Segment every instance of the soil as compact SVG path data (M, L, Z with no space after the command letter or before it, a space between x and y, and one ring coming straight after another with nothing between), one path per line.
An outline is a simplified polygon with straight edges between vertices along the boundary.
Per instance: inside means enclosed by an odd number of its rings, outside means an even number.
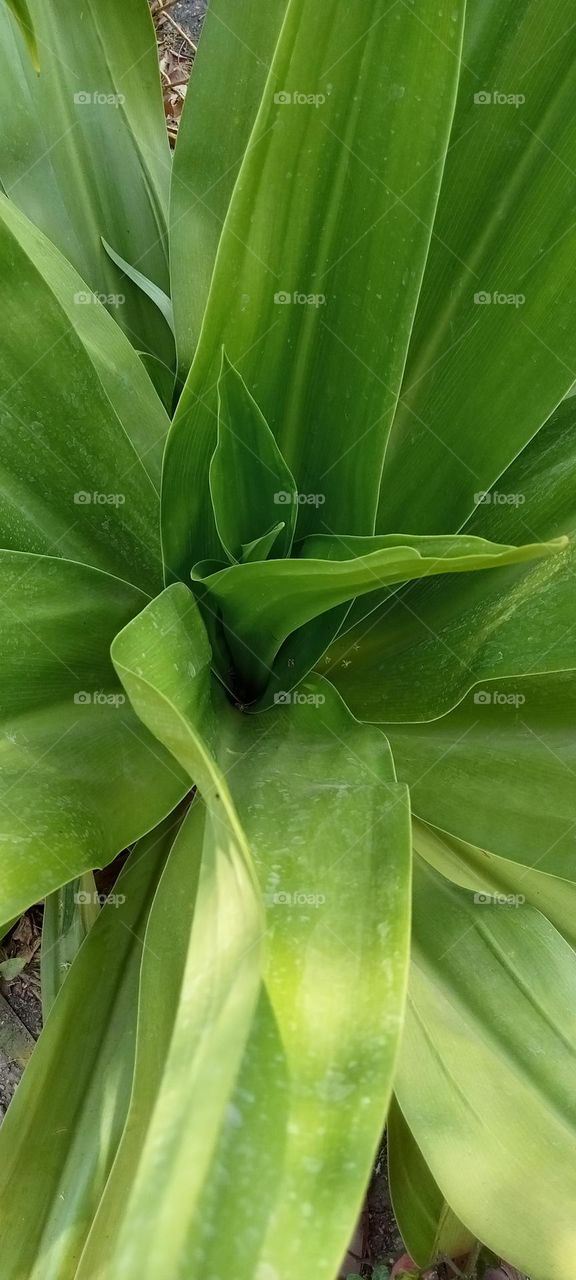
M0 947L0 963L20 962L25 966L18 975L10 979L0 978L0 1123L12 1097L41 1029L42 1022L39 969L39 946L41 923L41 911L33 907L2 940ZM0 969L1 975L6 969Z
M206 0L176 0L170 11L176 20L187 32L196 44L199 37L206 8Z

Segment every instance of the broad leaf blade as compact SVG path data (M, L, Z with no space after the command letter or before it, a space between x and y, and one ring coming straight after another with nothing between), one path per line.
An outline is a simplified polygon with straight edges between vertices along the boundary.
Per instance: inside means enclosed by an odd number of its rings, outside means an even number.
M2 887L0 919L7 920L88 869L103 866L170 812L190 785L173 760L145 730L128 703L109 659L109 646L117 631L145 606L147 597L132 587L95 570L63 560L3 551L0 557L0 592L3 602L0 636L0 678L3 734L0 761L0 836L2 847Z
M561 0L551 9L546 0L469 0L457 107L428 261L398 409L383 473L378 528L384 531L408 526L418 533L456 531L474 508L474 494L488 489L554 410L574 381L576 338L572 318L576 265L573 195L576 143L570 115L576 87L576 32L570 0Z
M86 286L85 282L53 244L18 209L10 200L0 197L0 218L39 272L63 310L94 366L101 384L154 487L159 491L163 449L169 426L169 419L133 346L105 308Z
M576 874L573 833L576 814L573 789L566 786L566 772L572 768L572 749L566 738L566 719L572 715L576 689L573 673L493 684L464 700L453 713L427 725L392 725L387 727L400 777L410 785L414 812L425 820L472 843L524 864L572 879Z
M333 530L369 534L373 531L385 443L399 387L428 245L453 107L461 34L462 4L442 8L425 0L418 12L380 0L352 6L344 0L290 0L253 130L222 231L199 344L171 432L165 467L166 518L163 541L170 573L185 578L194 562L217 554L215 531L207 500L206 478L215 440L215 390L221 345L239 370L276 437L301 494L323 499L322 517ZM302 533L323 527L313 502L301 509ZM382 370L382 377L366 378L366 365ZM286 200L287 174L297 174ZM403 199L411 189L411 208Z
M516 862L570 879L576 879L576 854L574 838L576 819L576 793L570 777L576 766L574 743L566 729L576 713L576 680L574 672L488 682L485 687L468 695L451 714L424 724L386 724L400 779L410 786L413 811L419 818L470 843Z
M572 874L573 879L564 879L558 874L548 874L542 865L526 866L477 847L430 826L417 819L413 819L413 847L418 854L443 876L459 886L480 894L483 900L505 905L526 900L531 905L543 913L576 950L576 879L573 866L566 863L566 875Z
M576 954L542 915L525 905L516 909L478 902L419 863L415 883L414 918L414 954L410 980L408 1011L396 1088L401 1107L436 1181L458 1215L490 1248L539 1280L548 1280L552 1270L559 1280L571 1280L576 1260L576 1235L571 1208L575 1193L576 1113L572 1086L576 1028L571 996L576 978Z
M72 296L65 307L59 297L77 278L54 260L48 246L39 246L40 266L35 265L34 239L28 236L21 220L12 218L6 202L0 224L0 259L4 283L4 323L0 352L0 431L1 451L0 480L5 494L0 509L0 539L4 546L18 550L66 556L135 582L145 590L160 588L162 577L158 524L158 495L150 474L154 463L145 457L144 437L152 453L159 448L153 425L157 421L159 433L164 430L165 416L154 395L135 378L135 385L147 408L147 416L137 423L140 406L132 404L124 378L127 364L105 375L101 368L117 351L109 328L84 320L76 333L69 320L76 307ZM21 304L24 292L35 312L33 325ZM100 305L84 294L76 309ZM126 429L115 408L127 418Z
M170 254L179 366L183 378L188 372L198 340L220 236L238 173L253 127L288 0L269 0L264 7L234 0L210 0L179 127L173 167L170 206Z
M259 876L269 904L266 984L286 1052L288 1110L281 1183L259 1254L261 1270L298 1280L305 1255L317 1280L333 1280L359 1215L385 1118L401 1022L409 921L409 817L407 795L397 784L387 742L381 734L354 721L329 684L317 678L305 684L292 701L263 716L245 717L222 758L229 762L231 787L254 854ZM215 1257L225 1273L233 1264L236 1241L227 1239L207 1249L206 1264ZM238 1146L252 1171L252 1181L263 1179L259 1152ZM270 1116L267 1147L277 1144L277 1125ZM241 1280L259 1273L248 1257ZM244 1215L249 1223L245 1190Z

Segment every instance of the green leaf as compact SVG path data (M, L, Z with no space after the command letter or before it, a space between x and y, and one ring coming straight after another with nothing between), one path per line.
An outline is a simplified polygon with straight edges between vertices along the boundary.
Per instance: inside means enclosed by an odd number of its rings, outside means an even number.
M396 1087L403 1113L441 1191L461 1220L495 1252L538 1280L549 1280L551 1265L558 1280L571 1280L576 1262L576 1237L571 1208L575 1193L576 1117L572 1086L576 1031L570 1003L576 977L576 955L547 920L527 905L517 909L478 902L418 861L415 875L413 956L406 1021Z
M427 251L454 102L464 4L440 8L431 0L423 0L417 15L406 5L390 6L387 0L371 0L360 6L334 0L315 6L308 0L290 0L221 234L199 343L174 422L166 454L164 547L169 573L186 579L193 562L217 555L216 531L208 503L207 476L215 441L215 389L222 344L261 408L303 496L312 499L300 509L301 534L324 528L366 535L373 531L385 445L399 388ZM385 378L366 378L366 367L386 370ZM199 244L192 233L190 252L195 263Z
M542 912L576 950L576 880L563 879L557 872L549 874L538 865L527 866L499 856L440 831L417 819L413 819L413 844L416 852L445 877L460 886L502 903L524 900ZM570 874L571 866L565 865L566 874Z
M198 1201L209 1172L219 1131L226 1118L226 1109L241 1060L259 990L262 930L259 905L248 876L242 874L240 849L227 825L208 817L201 847L201 864L195 913L183 970L174 1025L168 1029L165 1065L135 1176L122 1207L122 1225L112 1263L112 1273L157 1275L160 1250L164 1254L166 1274L174 1274L191 1253L190 1226L195 1221ZM146 1011L148 1035L158 1034Z
M101 384L154 487L159 490L163 449L170 421L142 368L142 360L106 309L92 293L68 261L34 225L6 198L0 196L0 218L38 271L60 305L93 364ZM70 381L70 368L66 369L66 383ZM172 390L174 376L172 372L170 386Z
M170 254L179 366L184 378L190 367L199 335L221 232L238 174L259 107L275 46L289 0L269 0L263 7L231 0L212 0L208 6L178 132L173 166L170 206Z
M223 351L221 372L218 384L218 441L210 465L209 481L215 522L221 544L232 562L248 559L246 552L266 545L264 540L277 532L272 542L278 557L290 555L298 508L295 481L266 422L236 369L231 365ZM287 517L280 528L278 523L279 514Z
M35 76L21 40L8 31L0 44L0 66L6 86L1 98L7 112L0 149L0 177L5 193L59 246L92 290L114 299L114 314L135 343L169 361L173 359L173 341L152 302L128 280L118 290L118 274L100 243L103 235L119 253L167 291L168 285L166 230L170 161L153 27L147 0L134 0L129 8L117 6L113 0L90 0L84 5L63 9L57 0L27 0L39 51L41 75Z
M566 728L576 714L576 679L573 672L526 678L487 682L486 687L468 695L451 714L426 724L391 724L384 726L390 741L400 779L409 785L414 813L433 826L502 857L567 879L576 880L574 829L576 821L576 793L570 782L576 766L574 743Z
M186 1113L184 1098L190 1089L190 1118L202 1125L204 1118L193 1091L198 1079L191 1072L198 1023L190 1021L190 1011L205 1013L203 998L209 987L211 962L215 976L220 983L225 975L211 949L221 943L220 926L210 939L210 929L200 928L191 940L199 898L211 919L219 889L208 868L212 855L207 830L206 809L199 800L195 800L173 845L150 912L143 953L133 1089L125 1127L113 1167L91 1228L75 1280L93 1276L111 1266L136 1171L141 1161L159 1091L169 1080L174 1091L174 1109L180 1124ZM174 1054L176 1038L189 1051L186 1061ZM199 990L198 975L202 972L205 989ZM198 944L203 940L205 950L201 957L198 953ZM214 1092L215 1081L207 1081L207 1090ZM234 910L234 894L229 905Z
M63 560L4 551L0 556L0 593L3 601L0 634L0 703L2 707L2 749L0 753L0 836L3 868L0 919L6 921L90 868L107 865L117 854L161 820L180 799L190 785L173 760L146 731L127 702L109 658L109 646L117 631L146 604L147 597L131 586L98 571Z
M242 544L241 551L241 558L244 563L267 559L277 540L279 535L285 528L285 522L281 521L274 525L262 536L250 542Z
M456 531L473 510L475 493L488 489L555 409L574 381L576 334L572 320L576 267L573 192L576 140L569 117L576 90L576 37L571 0L560 0L552 9L542 0L469 0L457 106L430 249L397 413L384 466L377 528L383 532L406 526L419 533ZM375 377L383 375L374 360L367 362Z
M41 950L41 984L43 1017L45 1021L61 986L81 945L100 913L100 903L93 874L87 871L84 875L62 886L46 898L43 911Z
M499 570L492 574L417 584L384 599L370 615L346 629L333 647L325 669L357 716L370 721L431 719L451 709L476 682L576 667L573 615L574 541L564 552L547 563ZM464 533L513 543L527 537L543 539L576 531L576 509L573 478L576 461L575 404L565 402L493 488L484 494Z
M476 539L452 537L427 539L391 535L383 538L347 539L317 537L304 541L300 559L231 566L202 580L200 592L214 619L222 617L227 644L238 671L253 696L263 691L282 645L289 635L318 617L357 596L410 579L437 574L478 570L553 556L564 549L566 539L520 547L503 546ZM335 555L340 550L341 560L319 559L322 554ZM309 657L310 667L322 653L321 649Z
M0 1185L4 1210L2 1264L6 1280L19 1280L25 1274L29 1280L66 1280L74 1276L87 1231L104 1189L123 1130L132 1087L139 979L147 918L173 838L174 819L170 819L137 846L115 886L116 902L105 905L73 963L0 1130Z
M453 709L475 684L483 688L487 683L551 671L572 670L576 667L573 592L576 545L573 540L561 553L544 562L495 569L490 575L472 575L456 582L450 578L413 586L378 606L375 611L338 638L330 652L325 670L358 717L373 722L432 720Z
M533 537L548 538L561 533L572 533L576 528L576 506L573 483L573 475L576 462L576 400L569 398L563 402L534 438L519 455L491 489L479 495L478 505L466 525L466 532L477 536L500 537L505 529L513 540L522 529L524 536L528 530Z
M140 360L155 388L157 393L166 409L171 413L176 389L176 381L174 369L159 358L146 352L138 351Z
M135 707L196 780L211 813L223 815L219 828L237 837L255 864L268 907L265 981L271 1007L260 1001L254 1013L238 1084L227 1075L232 1052L215 1054L222 1066L214 1082L213 1024L205 1030L206 1060L197 1068L195 1007L203 999L196 958L193 1006L184 990L171 1043L181 1088L193 1091L183 1108L171 1056L126 1211L113 1269L154 1277L161 1262L167 1272L185 1269L190 1278L233 1271L243 1280L270 1269L290 1280L301 1274L302 1249L319 1280L333 1280L361 1203L387 1108L402 1010L408 923L408 817L405 790L397 785L387 742L379 730L356 723L327 683L317 680L268 716L246 718L226 705L216 686L209 687L209 652L193 596L179 583L166 591L114 640L112 653ZM251 1107L255 1086L272 1075L283 1082L279 1094L272 1081L270 1106ZM243 861L238 864L240 893L222 898L237 921L244 884ZM343 1163L337 1137L345 1125L353 1157ZM236 1004L228 1014L235 1047L241 1042ZM213 1100L219 1089L223 1110L217 1127ZM381 875L383 857L395 873ZM199 1176L209 1174L199 1200ZM237 1229L223 1231L224 1215ZM287 858L286 831L294 829Z
M386 1115L401 1017L409 913L409 837L407 795L396 781L387 741L379 731L355 722L328 683L317 678L305 683L292 699L265 715L242 717L224 753L234 798L248 837L268 904L267 987L285 1049L289 1084L285 1150L279 1156L283 1176L260 1253L262 1270L293 1280L301 1276L303 1255L317 1280L333 1280L359 1216ZM224 1274L234 1266L238 1240L218 1231L206 1255L206 1273ZM258 1151L248 1151L239 1131L238 1153L247 1164L242 1221L249 1224L256 1177L262 1178ZM258 1270L249 1256L241 1280L251 1280ZM268 1145L277 1142L275 1118L270 1116ZM346 1159L342 1159L342 1133L346 1135Z
M21 30L34 69L38 74L40 71L40 66L39 57L36 39L28 6L27 0L5 0L8 6L12 12Z
M388 1164L390 1190L395 1216L406 1248L419 1267L429 1267L446 1256L453 1259L468 1255L477 1241L454 1215L435 1182L394 1096L388 1113L387 1128Z
M172 304L169 295L159 288L156 284L117 253L102 236L102 243L108 255L124 274L150 298L163 316L170 330L174 333L174 324Z
M145 461L145 441L153 453L160 442L166 418L150 387L134 382L150 411L139 426L135 420L142 404L128 401L129 387L123 380L131 365L115 366L109 374L102 373L103 364L117 351L108 329L82 321L88 345L70 324L71 297L66 311L51 286L56 273L59 277L58 290L67 288L70 278L40 245L42 268L36 265L33 241L21 223L16 236L7 201L0 224L0 259L3 281L4 328L0 354L0 483L4 494L0 510L0 538L5 548L60 555L90 564L155 591L162 581L158 526L158 496ZM90 294L82 294L87 311L91 308ZM25 296L35 319L21 304ZM159 424L159 436L153 435L153 421ZM127 419L126 429L115 409Z

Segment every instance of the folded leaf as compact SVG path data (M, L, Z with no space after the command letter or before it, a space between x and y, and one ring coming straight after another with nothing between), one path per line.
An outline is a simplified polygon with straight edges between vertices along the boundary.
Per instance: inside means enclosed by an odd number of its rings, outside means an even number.
M327 682L315 677L267 715L240 717L240 730L228 738L223 756L238 811L253 849L257 870L268 902L267 987L286 1054L288 1112L279 1192L271 1209L259 1257L261 1273L299 1280L304 1255L316 1280L334 1280L360 1213L385 1119L401 1022L409 905L409 838L407 793L397 784L387 742L379 732L355 722ZM253 1250L249 1204L267 1172L257 1151L238 1132L236 1149L244 1164L242 1236ZM238 1239L218 1230L206 1243L205 1263L220 1266L220 1275L237 1266ZM277 1148L278 1124L269 1115L264 1150ZM251 1253L241 1266L242 1280L251 1280L260 1273Z
M209 644L193 595L181 584L175 584L160 595L113 640L111 656L133 706L146 726L174 756L200 790L208 815L203 843L197 910L186 963L181 1014L176 1018L167 1068L131 1198L125 1228L120 1234L114 1269L127 1273L134 1269L153 1275L158 1274L158 1249L163 1249L167 1272L176 1269L186 1243L241 1061L260 989L263 913L251 852L215 755L217 736L227 708L221 691L211 685ZM158 1199L158 1177L166 1190L161 1205ZM182 1213L181 1190L185 1187L186 1211Z
M573 540L562 552L546 561L497 569L489 575L472 575L456 582L450 579L400 591L336 640L323 670L334 682L355 714L364 720L375 722L431 720L453 709L475 684L482 687L489 682L576 668L573 591L576 545Z
M328 684L317 679L267 717L246 717L226 706L217 688L209 689L209 651L193 596L180 583L168 589L114 640L113 655L132 700L147 723L196 777L210 813L221 814L220 829L241 840L248 866L253 858L268 906L265 982L270 1003L261 999L253 1013L237 1084L228 1072L245 1032L237 1002L227 1013L235 1051L214 1052L215 1026L204 1017L206 1057L199 1077L195 1008L204 1001L195 959L193 1001L184 988L181 1013L177 1011L171 1049L186 1090L196 1084L183 1111L171 1059L125 1213L113 1269L154 1277L160 1266L198 1280L217 1265L224 1275L231 1265L241 1280L269 1271L291 1280L301 1274L302 1248L320 1280L332 1280L358 1212L386 1112L400 1023L406 958L408 895L408 833L406 792L396 783L388 745L380 731L355 723ZM242 862L235 896L222 894L217 918L237 919L244 896ZM270 1076L273 1060L278 1076L265 1109L252 1107L254 1083ZM350 1147L350 1158L340 1158L343 1117ZM288 858L285 830L296 822ZM256 1203L255 1214L246 1212L247 1196ZM213 1100L220 1088L220 1123ZM315 1213L301 1212L302 1203L315 1205ZM223 1230L224 1215L238 1231ZM201 1199L198 1179L207 1174ZM207 941L216 928L206 923ZM335 951L334 936L345 943ZM222 1064L214 1079L214 1060Z
M407 1124L395 1097L393 1096L387 1121L388 1170L391 1196L395 1215L404 1243L415 1261L422 1268L429 1267L443 1258L457 1259L468 1255L476 1243L475 1238L459 1221L444 1199Z
M415 815L463 840L515 862L572 880L576 879L576 791L571 784L572 771L576 769L574 743L566 728L576 714L576 674L572 672L493 682L467 696L451 714L426 724L392 724L384 726L390 741L400 779L410 786L412 807Z
M214 621L222 618L227 644L236 666L253 697L264 690L282 645L289 635L319 616L359 596L401 581L438 574L473 571L553 556L565 548L566 539L518 547L502 546L471 538L420 539L402 535L380 538L328 539L326 549L333 556L341 541L343 558L320 560L319 555L324 552L325 538L312 538L304 543L300 559L231 566L202 580L199 594ZM321 655L310 646L309 666ZM293 676L295 684L301 672ZM285 679L284 669L278 675Z
M235 895L231 885L228 923L233 925L233 934L222 937L222 920L215 921L214 910L220 908L225 882L220 884L210 868L213 852L205 806L196 798L173 845L150 912L143 951L133 1089L126 1124L116 1158L89 1235L75 1280L103 1273L111 1267L124 1220L131 1221L127 1203L138 1167L149 1158L145 1148L152 1123L156 1126L155 1107L163 1089L161 1147L174 1152L177 1146L176 1130L183 1125L189 1104L191 1124L197 1125L196 1142L205 1140L208 1097L213 1098L219 1087L217 1070L203 1081L204 1090L199 1104L197 1068L204 1052L202 1030L214 1054L219 1046L210 1038L209 1021L216 1018L218 997L231 973L216 951L233 949L240 921L234 923ZM182 1182L190 1210L192 1185L188 1177ZM195 922L200 912L208 912L209 920ZM171 1091L170 1109L165 1106L168 1087ZM198 1018L207 1019L199 1035ZM212 996L212 1009L207 1008L207 997ZM173 1120L175 1125L173 1134L168 1131ZM244 957L236 952L240 966ZM161 965L162 981L157 981ZM230 1009L232 1027L235 1014ZM206 1158L200 1148L199 1159Z
M96 296L88 290L86 284L63 255L19 210L10 200L0 196L0 218L36 268L66 314L68 320L93 364L101 384L154 487L159 490L163 449L169 425L169 419L144 370L142 362L131 343ZM67 368L66 382L71 378Z
M576 334L572 320L576 267L572 174L576 166L576 139L569 114L576 90L576 37L571 0L560 0L552 7L544 0L469 0L457 106L428 259L397 413L384 466L377 528L383 532L406 526L422 534L455 531L472 512L476 493L487 490L555 409L574 381ZM376 363L367 361L374 375L386 376Z
M127 701L109 659L109 646L116 632L146 604L147 597L131 586L96 570L62 560L4 551L0 556L0 592L3 602L0 632L0 704L2 708L2 744L0 754L0 840L2 848L2 891L0 897L0 919L6 921L88 869L105 865L170 812L190 785L169 754L146 732Z
M119 410L126 404L126 390L119 391L116 375L101 379L96 369L106 357L105 345L93 360L44 275L34 263L29 243L23 248L5 220L0 221L0 259L3 281L4 328L0 352L0 487L0 540L5 547L48 555L55 553L105 570L148 590L160 588L162 575L158 530L158 496L141 456L142 428L136 428L138 445L131 440L136 408L128 408L128 427L126 431L106 392L108 386ZM22 306L23 294L33 309L34 324ZM153 449L159 443L156 438L149 440Z
M495 1252L538 1280L549 1280L551 1264L557 1280L571 1280L576 1262L576 1233L571 1209L576 1191L576 1112L572 1087L576 1029L571 999L576 979L576 954L546 919L527 905L516 908L477 902L418 861L415 874L413 963L411 969L408 1008L396 1088L403 1113L440 1189L462 1221Z
M142 290L153 302L164 318L170 330L174 333L174 323L172 305L170 297L151 280L119 254L102 238L103 245L108 255L124 275Z
M132 1086L140 970L147 918L172 841L175 822L171 818L137 846L114 887L115 899L104 907L69 972L0 1130L0 1183L2 1199L2 1264L5 1280L73 1280L86 1234L108 1177L123 1130ZM34 1145L37 1158L29 1159Z
M165 1067L128 1200L123 1206L123 1221L111 1268L112 1273L157 1277L162 1254L167 1275L175 1274L192 1251L190 1232L220 1130L226 1119L226 1109L240 1064L259 990L262 928L259 900L243 866L242 852L232 831L212 813L210 803L201 852L201 863L195 911L183 972L178 1006L167 1049ZM148 1023L148 1034L156 1035L155 1028Z
M281 521L274 525L262 536L250 542L242 544L241 553L242 562L250 562L267 559L270 553L275 546L279 536L285 529L285 522ZM225 567L225 565L216 567Z
M8 6L12 11L21 30L35 71L39 72L40 68L37 44L30 14L26 0L6 0Z
M113 0L90 0L82 6L62 7L57 0L27 0L38 48L42 74L35 76L21 40L10 37L0 42L1 78L7 77L6 107L10 124L21 114L23 122L4 131L0 149L0 180L7 195L60 247L92 289L112 299L114 314L136 345L171 360L173 341L152 303L128 280L118 289L118 272L100 244L103 235L119 253L167 291L168 285L166 233L170 156L162 101L154 32L147 0L135 0L119 9ZM25 147L18 145L22 131Z
M43 1018L45 1022L61 986L82 943L98 917L100 910L99 897L92 871L62 886L45 899L42 921L41 950L41 985Z
M238 173L253 127L288 0L269 0L264 7L232 0L212 0L208 6L178 132L172 175L170 206L170 258L179 364L183 378L189 370L199 335L220 236Z
M327 527L362 535L373 531L385 445L397 398L428 246L454 103L464 5L460 2L442 9L432 0L422 0L417 16L407 5L390 7L388 0L369 0L360 6L334 0L316 6L308 0L289 0L265 85L260 81L261 103L222 229L198 347L173 425L166 458L164 547L169 572L186 580L193 562L219 554L206 481L216 436L215 394L221 345L238 368L274 434L306 504L300 510L301 533ZM194 266L205 241L196 234L193 201L190 257ZM195 158L188 152L181 175L185 178ZM212 260L210 252L200 274L204 283ZM206 220L217 205L209 194ZM227 180L218 197L227 200ZM242 141L246 116L240 112ZM366 365L378 374L367 378Z
M221 374L218 385L218 441L211 461L209 477L214 517L221 544L232 561L248 559L246 552L254 542L265 546L264 539L277 530L272 544L277 557L290 555L298 508L296 485L268 426L240 376L223 353ZM279 514L285 517L282 528L277 527Z
M576 668L573 597L575 556L573 539L565 552L547 563L500 570L494 574L416 584L385 599L376 597L377 608L360 620L350 618L330 653L330 659L324 668L356 714L369 721L430 719L449 711L476 682ZM476 511L463 534L516 542L528 536L545 540L562 533L573 535L576 530L576 508L573 479L576 460L576 408L573 400L564 403L493 488L481 495Z
M490 900L504 905L525 900L544 914L576 951L576 880L561 879L558 874L549 874L537 863L533 866L527 866L499 856L440 831L417 819L412 819L413 846L417 853L446 878L463 888L470 889L482 895L483 900Z

